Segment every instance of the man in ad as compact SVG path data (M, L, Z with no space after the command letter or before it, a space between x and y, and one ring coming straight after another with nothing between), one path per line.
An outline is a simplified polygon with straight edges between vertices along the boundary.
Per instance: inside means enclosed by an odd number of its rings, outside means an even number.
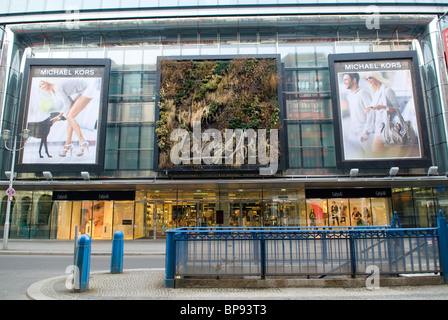
M419 107L415 103L413 87L413 76L411 72L411 61L401 60L388 61L338 62L334 64L337 75L339 102L338 106L341 132L343 155L344 160L418 159L422 157L421 148L421 142L419 136L419 124L417 120L417 111Z

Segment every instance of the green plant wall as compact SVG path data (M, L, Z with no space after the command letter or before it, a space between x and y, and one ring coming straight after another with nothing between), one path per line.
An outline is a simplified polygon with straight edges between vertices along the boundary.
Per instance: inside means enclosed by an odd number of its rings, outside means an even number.
M156 125L156 131L159 150L159 169L170 168L169 154L172 147L176 142L170 142L170 133L179 127L192 133L194 121L200 121L202 131L211 128L217 129L222 133L227 129L279 129L279 111L278 90L279 78L276 59L270 58L238 58L230 60L160 60L160 81L159 104L160 117Z

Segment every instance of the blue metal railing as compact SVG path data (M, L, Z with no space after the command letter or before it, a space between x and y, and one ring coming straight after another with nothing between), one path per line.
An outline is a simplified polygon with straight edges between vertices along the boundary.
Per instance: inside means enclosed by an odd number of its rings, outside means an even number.
M321 227L219 228L178 228L167 232L167 246L165 286L174 287L174 279L180 277L225 277L258 276L263 279L269 276L303 276L348 275L355 277L360 274L365 274L368 267L374 265L380 269L380 273L393 275L407 273L441 273L445 263L448 268L448 243L448 231L446 221L442 213L438 213L440 221L437 228L400 228L398 216L394 215L393 226L357 227Z

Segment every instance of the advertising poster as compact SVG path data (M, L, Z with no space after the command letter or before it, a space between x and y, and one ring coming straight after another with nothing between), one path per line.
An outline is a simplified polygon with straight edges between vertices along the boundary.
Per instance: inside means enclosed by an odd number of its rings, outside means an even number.
M415 58L411 53L376 53L360 55L366 59L357 59L352 54L348 60L346 55L334 55L330 56L333 96L333 109L337 132L338 157L339 163L353 164L368 163L377 167L403 164L407 166L419 166L426 158L425 146L427 143L424 109L420 91L418 70L415 66Z
M92 61L75 61L66 60L64 65L58 58L54 61L46 59L46 63L40 64L31 58L27 75L27 98L24 109L22 125L30 131L30 138L26 143L22 152L20 164L25 165L46 165L56 172L59 165L95 165L99 165L102 160L101 151L103 131L103 123L106 103L104 94L108 85L108 70L107 60L99 64Z

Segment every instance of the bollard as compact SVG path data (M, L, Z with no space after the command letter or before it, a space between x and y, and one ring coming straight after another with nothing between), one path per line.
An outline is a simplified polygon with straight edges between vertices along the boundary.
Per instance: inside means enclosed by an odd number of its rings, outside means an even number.
M89 286L90 263L91 249L91 238L86 234L84 234L79 237L78 241L76 259L77 275L75 274L75 284L74 290L80 292L88 290Z
M112 250L111 259L111 264L110 271L113 275L114 274L122 273L123 269L123 259L124 235L122 231L116 231L113 236Z
M439 238L438 242L439 246L440 264L441 272L443 279L443 281L446 285L448 282L448 230L447 221L444 215L442 210L440 210L437 219L437 225Z
M176 248L175 235L175 231L169 230L168 229L166 239L166 258L165 277L164 284L165 288L174 288L175 284L175 278L174 280L176 265Z

